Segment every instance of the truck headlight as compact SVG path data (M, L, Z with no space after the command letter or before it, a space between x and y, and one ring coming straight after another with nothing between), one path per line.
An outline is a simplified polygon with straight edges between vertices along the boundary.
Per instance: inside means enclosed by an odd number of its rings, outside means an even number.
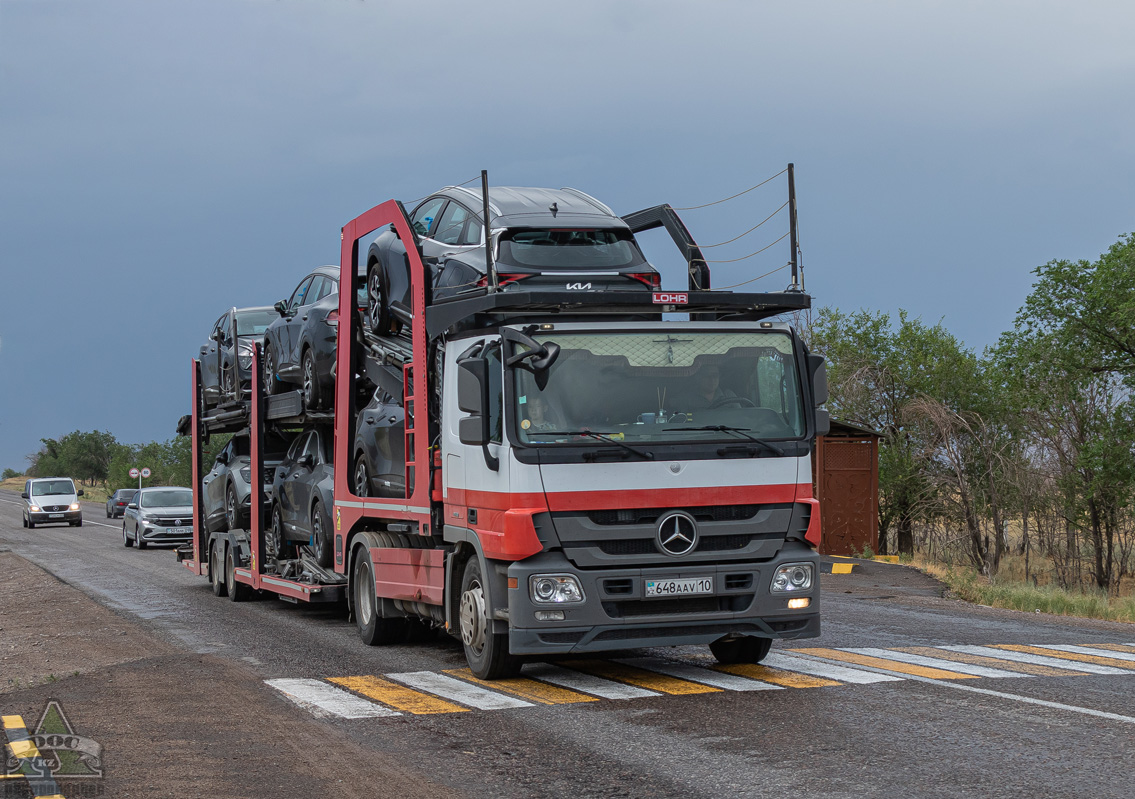
M560 574L534 575L530 577L530 595L533 602L544 604L576 603L584 601L585 597L577 579L572 575Z
M29 511L38 513L41 512L41 508L38 506L33 504L29 506Z
M73 502L75 503L71 503L70 508L71 511L76 511L80 509L80 504L77 502Z
M813 565L809 563L794 563L779 566L773 576L770 591L774 593L789 593L809 590L813 583Z

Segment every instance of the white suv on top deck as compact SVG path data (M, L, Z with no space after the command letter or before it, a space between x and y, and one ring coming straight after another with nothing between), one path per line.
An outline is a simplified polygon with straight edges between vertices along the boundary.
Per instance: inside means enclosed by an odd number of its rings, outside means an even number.
M77 490L71 478L63 477L48 477L27 480L21 496L25 502L23 513L23 527L34 528L37 524L50 523L68 523L72 526L81 527L83 522L81 508L77 497L84 495L83 489Z

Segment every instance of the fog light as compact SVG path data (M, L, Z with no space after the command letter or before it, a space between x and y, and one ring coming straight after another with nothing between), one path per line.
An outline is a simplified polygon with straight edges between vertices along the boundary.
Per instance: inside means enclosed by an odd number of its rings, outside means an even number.
M773 576L770 591L774 593L782 593L804 591L812 588L813 574L813 565L809 563L796 563L779 566Z
M535 618L539 621L560 621L565 619L565 613L561 610L553 610L549 611L535 611Z
M788 599L788 609L803 609L809 607L810 603L810 598L805 597Z
M575 576L564 574L553 574L549 575L534 575L529 578L530 592L531 597L534 602L546 604L575 603L584 601L584 594Z

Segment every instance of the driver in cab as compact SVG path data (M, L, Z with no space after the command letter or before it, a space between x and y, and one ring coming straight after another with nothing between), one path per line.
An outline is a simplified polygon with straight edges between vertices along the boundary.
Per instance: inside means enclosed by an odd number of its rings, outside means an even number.
M717 364L707 363L700 367L698 371L692 376L693 389L691 394L687 395L685 404L687 408L693 410L711 408L716 403L724 399L737 396L733 391L721 388L720 383L721 378L720 369Z

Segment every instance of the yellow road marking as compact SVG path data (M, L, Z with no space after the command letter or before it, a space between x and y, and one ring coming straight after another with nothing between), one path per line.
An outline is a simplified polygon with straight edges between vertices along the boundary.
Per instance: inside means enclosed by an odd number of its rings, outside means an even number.
M1017 645L994 645L995 648L1011 651L1021 652L1068 660L1113 667L1129 670L1135 670L1135 662L1120 659L1069 652L1041 647Z
M721 689L666 675L648 671L623 664L596 660L564 661L560 665L596 676L672 695L682 695L721 692Z
M17 715L4 715L2 718L3 726L5 730L14 729L22 729L26 726L21 716Z
M713 666L715 670L785 687L796 688L812 688L838 686L843 683L828 679L786 671L756 664L733 664Z
M469 709L434 696L411 689L375 676L333 677L329 681L345 687L357 693L399 710L416 715L465 712Z
M853 564L847 563L836 563L832 565L832 574L849 574L853 573Z
M1082 644L1084 646L1096 649L1105 649L1119 652L1135 654L1135 646L1131 646L1122 644L1102 644L1092 643L1090 644Z
M529 701L550 705L583 702L598 701L597 698L571 690L526 678L511 678L488 681L479 679L467 668L446 670L446 673L489 689L502 691Z
M1077 671L1033 664L1009 661L983 656L938 649L931 647L898 647L896 651L922 655L942 659L1024 673L1036 676L1084 676L1086 672Z
M26 775L20 774L0 774L0 779L24 779Z
M35 745L32 741L18 741L9 743L8 746L16 758L23 759L31 759L40 757L40 753Z
M979 679L976 675L966 674L929 667L914 665L876 657L846 652L828 648L808 648L794 651L819 657L882 669L889 671L934 679Z

